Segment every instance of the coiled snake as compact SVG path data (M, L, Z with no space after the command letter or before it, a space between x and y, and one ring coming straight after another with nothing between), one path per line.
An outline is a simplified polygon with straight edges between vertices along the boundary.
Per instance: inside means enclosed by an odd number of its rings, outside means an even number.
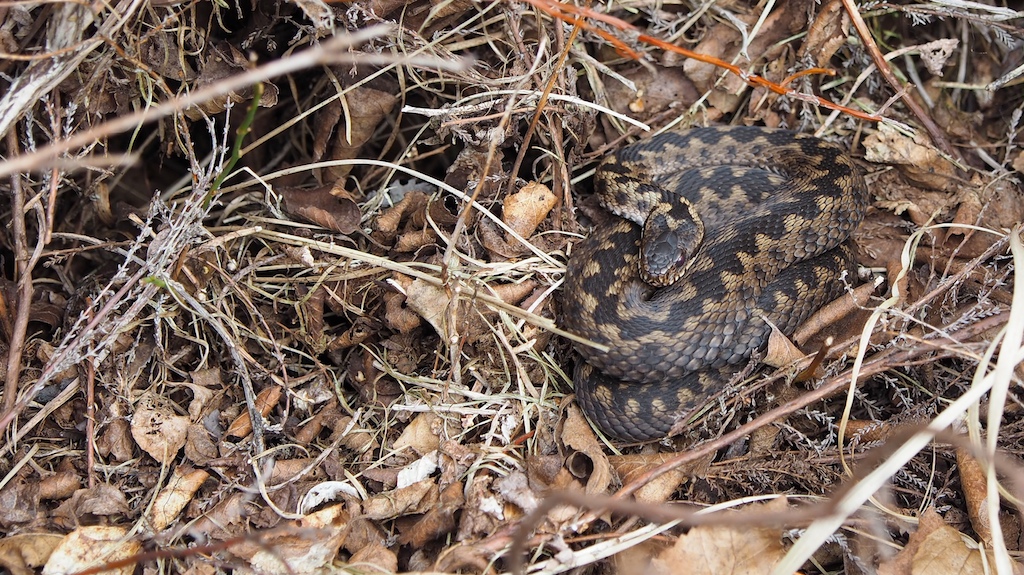
M666 436L679 417L703 402L767 341L771 322L788 335L812 313L843 291L841 276L853 266L846 240L862 219L868 202L867 187L848 154L836 145L795 132L753 127L714 127L662 134L623 149L599 166L594 183L603 207L617 215L575 247L568 264L562 300L563 328L610 348L607 354L585 345L575 346L584 360L577 362L574 383L578 403L590 419L608 435L624 441L643 441Z

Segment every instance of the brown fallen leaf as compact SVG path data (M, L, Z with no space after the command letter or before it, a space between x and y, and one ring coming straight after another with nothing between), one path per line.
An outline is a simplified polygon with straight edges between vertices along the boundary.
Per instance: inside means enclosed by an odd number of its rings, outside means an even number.
M463 492L464 486L462 482L456 482L445 488L441 493L439 502L425 514L410 528L403 531L399 538L399 543L406 545L410 544L415 548L421 548L431 541L438 539L449 533L453 532L457 527L456 516L462 509L465 503Z
M131 421L131 434L140 448L162 464L169 464L173 462L179 450L184 446L187 436L187 430L190 422L188 417L179 415L160 397L154 394L147 394L138 400Z
M772 324L768 344L763 363L772 367L779 368L790 365L802 359L806 356L794 343Z
M246 70L251 66L247 56L225 40L212 46L204 53L208 56L201 63L199 73L193 85L193 90L213 84ZM207 116L224 112L229 101L235 104L243 103L251 100L253 93L252 87L247 87L237 91L233 91L225 95L203 101L185 110L185 115L192 120L199 120ZM274 84L264 81L263 91L259 103L259 107L273 107L278 102L278 89Z
M279 402L282 396L283 391L280 386L271 386L260 391L255 400L256 410L265 418ZM246 437L252 430L252 423L248 411L245 411L231 423L226 433L226 437Z
M314 188L280 188L276 190L281 194L284 209L289 213L306 221L345 235L349 235L360 229L361 212L353 197L344 188L344 179L339 179L333 184L324 185Z
M42 575L61 575L82 571L136 555L141 548L141 543L128 537L127 528L119 526L88 526L79 528L65 536L50 555L42 571ZM131 564L120 568L104 570L104 573L115 575L129 575L135 571L135 565Z
M515 232L520 236L528 239L535 232L537 228L557 202L557 198L546 185L536 182L530 182L517 192L505 198L503 202L502 220ZM506 240L514 244L514 239L510 233Z
M40 501L39 484L20 477L4 486L0 491L0 521L4 525L10 525L27 524L36 518Z
M806 40L800 48L797 58L801 60L807 55L812 55L817 67L826 67L836 51L845 44L849 35L850 23L850 17L843 7L842 0L833 0L824 4L809 29Z
M251 570L260 575L277 575L283 573L294 575L310 575L329 572L348 531L349 515L343 504L337 504L310 514L291 524L295 529L280 528L256 541L246 541L230 548L233 554L247 561Z
M986 472L979 461L963 448L956 448L956 460L961 482L961 489L964 495L971 524L975 532L982 541L988 544L992 542L991 518L989 516Z
M363 502L363 517L377 520L392 519L406 515L424 513L437 503L440 494L435 479L426 479L405 487L380 493L367 499Z
M434 413L427 412L419 414L413 418L395 441L392 449L398 454L407 448L412 451L408 454L410 460L416 456L421 456L438 449L440 442L439 435L433 430L433 426L440 422L441 417Z
M102 516L106 517L123 515L128 513L130 508L124 493L116 486L111 484L98 483L94 487L81 489L75 492L70 498L66 500L53 512L53 516L68 526L77 526L83 522L94 521L94 516Z
M586 481L585 492L589 494L602 494L606 493L614 478L608 458L589 423L577 405L571 403L566 410L566 416L562 425L561 439L566 448L574 452L566 458L566 466L578 478Z
M733 575L768 575L785 554L781 529L706 525L696 527L676 541L674 545L652 560L650 574L655 575L676 575L684 571L687 575L717 575L727 573ZM779 498L761 506L749 506L736 513L756 513L761 509L768 511L784 511L788 506L785 498Z
M347 562L349 566L358 568L360 573L366 573L370 575L377 573L383 574L398 573L398 557L394 552L383 545L379 543L373 543L359 549L351 556Z
M384 77L374 79L380 89L366 85L349 87L345 95L345 105L342 113L332 112L336 125L321 121L318 125L317 141L321 142L325 140L324 133L334 132L333 144L322 158L328 160L347 160L357 158L363 146L375 133L391 112L399 98L399 89L397 85L389 85L395 81ZM351 165L326 167L324 175L325 180L343 181L353 169ZM347 83L354 81L347 72L342 72L337 75ZM313 159L321 160L321 154L317 153Z
M966 544L960 532L944 523L942 518L933 508L929 508L920 516L917 530L911 534L907 545L894 557L881 563L878 568L878 575L980 575L994 571L985 567L994 565L994 558L990 550L984 559L980 550ZM1014 562L1014 573L1018 574L1024 571L1020 563Z
M701 458L676 467L644 485L634 495L635 499L642 502L657 503L668 501L678 487L689 478L704 475L715 458L717 454L710 454ZM612 455L608 457L608 461L624 485L628 485L641 475L675 457L676 453L642 453L640 454Z
M149 508L148 517L152 529L159 531L166 529L192 499L195 494L210 475L206 471L199 469L185 468L178 466L168 479L167 483L157 496Z
M11 575L34 575L37 569L45 564L53 552L64 539L63 535L43 533L26 533L6 537L0 540L0 566L8 570Z
M959 182L955 166L940 155L935 148L922 143L923 136L913 137L907 136L887 124L882 123L864 140L865 160L874 163L895 164L901 166L901 174L912 182L934 190L944 191L953 189Z

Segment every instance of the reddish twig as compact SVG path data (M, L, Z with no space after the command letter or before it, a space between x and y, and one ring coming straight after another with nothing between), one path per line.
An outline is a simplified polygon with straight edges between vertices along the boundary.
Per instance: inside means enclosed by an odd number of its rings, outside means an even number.
M814 105L838 111L863 120L877 122L883 119L879 116L859 111L810 94L799 92L786 87L790 81L803 75L826 72L817 68L795 74L784 80L783 84L777 84L755 74L748 73L735 65L710 55L700 54L640 32L638 28L616 17L587 8L560 3L553 0L522 0L553 17L595 33L610 42L621 54L638 60L641 55L626 45L624 41L614 35L591 24L588 20L600 21L623 32L635 33L637 41L653 46L724 69L735 75L752 87L761 87L777 94L808 102Z

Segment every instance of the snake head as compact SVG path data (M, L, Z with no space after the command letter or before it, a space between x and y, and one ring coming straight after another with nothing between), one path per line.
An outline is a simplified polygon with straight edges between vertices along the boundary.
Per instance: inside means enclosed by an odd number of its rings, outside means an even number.
M646 219L640 246L639 273L644 282L657 287L663 287L673 284L684 275L693 256L701 244L704 233L704 225L692 204L678 197L674 203L663 203L655 207Z

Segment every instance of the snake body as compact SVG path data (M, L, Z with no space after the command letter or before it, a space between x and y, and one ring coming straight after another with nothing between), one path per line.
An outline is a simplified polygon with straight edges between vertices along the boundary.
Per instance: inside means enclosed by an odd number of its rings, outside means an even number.
M771 322L788 335L813 312L843 291L841 276L853 267L846 241L861 220L869 199L867 189L850 156L841 148L817 138L788 131L751 127L717 127L665 133L625 148L604 161L595 175L595 189L604 207L617 215L575 247L567 268L563 301L563 328L610 348L606 354L586 345L575 346L582 357L573 378L578 402L589 418L608 435L625 441L643 441L665 436L679 418L714 393L744 361L766 344Z

